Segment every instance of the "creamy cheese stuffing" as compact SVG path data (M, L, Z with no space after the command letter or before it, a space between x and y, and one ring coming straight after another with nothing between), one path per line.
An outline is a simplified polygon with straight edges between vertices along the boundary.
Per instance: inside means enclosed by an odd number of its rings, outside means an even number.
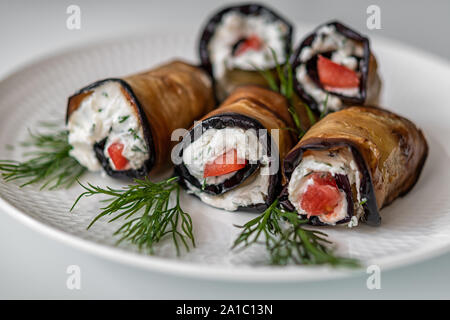
M248 16L240 13L231 11L223 16L220 24L217 28L209 44L209 50L215 78L220 78L224 75L226 71L235 68L245 70L254 70L256 67L262 69L271 69L275 66L270 49L271 48L275 51L279 60L284 62L285 58L285 43L288 30L288 26L281 21L275 20L270 16L266 14ZM256 34L264 43L264 47L260 50L248 50L237 56L232 56L233 46L241 39L249 37Z
M314 55L324 52L333 51L331 60L336 63L344 66L354 71L358 69L358 61L354 56L362 58L364 54L363 46L355 41L347 38L335 30L335 26L331 25L319 28L311 45L312 46L304 47L299 56L301 63L296 72L297 79L302 85L304 89L318 104L320 111L323 111L325 102L327 99L327 109L335 111L340 109L342 105L342 101L339 97L329 94L317 86L316 84L309 76L306 69L306 62L311 59ZM342 89L340 88L333 88L332 91L349 97L360 97L359 88Z
M348 224L349 227L356 226L360 216L363 212L361 205L360 186L361 180L360 173L354 160L350 149L340 149L333 152L331 157L329 151L316 151L312 154L305 156L293 172L288 186L289 200L294 206L299 214L308 215L300 205L302 196L313 182L313 180L310 174L315 172L326 173L330 173L333 177L337 174L347 175L351 186L355 186L357 193L357 203L355 215ZM319 220L324 223L331 225L335 225L339 221L347 217L347 213L348 205L355 205L347 203L346 193L339 189L341 197L339 204L331 214L325 214L318 216Z
M235 172L215 177L203 177L205 165L213 161L218 157L233 149L237 151L237 159L246 160L250 163L256 163L260 161L260 168L236 188L220 195L213 195L203 192L187 182L190 192L195 193L204 202L212 206L231 211L236 211L238 207L264 203L268 194L269 180L268 168L269 164L268 157L264 153L264 149L254 130L246 130L239 128L227 128L223 129L208 129L196 140L183 150L183 162L191 175L204 184L218 184L233 176Z
M69 136L69 142L73 149L69 152L78 162L90 170L95 171L101 170L101 165L97 158L93 149L94 144L107 138L104 149L105 156L109 159L108 149L111 144L119 142L125 146L121 154L128 159L129 163L126 169L139 169L149 157L149 153L144 138L143 130L135 110L123 93L119 82L109 81L95 88L89 96L85 97L78 108L71 115L68 122ZM114 164L110 158L110 166L115 169Z

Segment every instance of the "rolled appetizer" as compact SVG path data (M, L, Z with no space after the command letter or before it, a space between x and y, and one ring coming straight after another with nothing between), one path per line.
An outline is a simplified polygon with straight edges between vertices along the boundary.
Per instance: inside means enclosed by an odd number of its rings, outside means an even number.
M254 86L246 86L236 89L220 107L206 115L202 120L193 127L184 139L184 144L179 154L180 163L175 168L176 172L181 178L181 183L192 193L209 205L231 211L240 209L263 210L274 201L280 190L280 159L288 152L295 142L295 138L287 128L293 126L285 98L277 93L266 89Z
M69 144L73 147L69 154L90 171L104 170L108 175L115 177L143 177L168 163L172 146L171 137L172 131L178 128L188 128L194 120L199 118L211 110L214 105L212 83L207 73L201 69L180 61L175 61L146 72L129 76L122 79L110 78L96 82L82 89L68 99L68 103L66 120L69 132Z
M360 220L372 225L379 225L381 221L379 211L398 197L407 193L416 183L426 159L428 152L427 143L421 131L411 121L383 109L372 107L352 107L330 114L313 126L284 159L283 172L287 182L280 197L280 201L286 209L296 211L314 225L329 225L346 224L350 227L358 225Z
M325 111L336 111L351 105L377 105L381 86L381 82L377 72L377 62L370 48L369 39L339 22L330 22L320 26L303 40L291 58L294 72L294 84L297 94L314 110L321 113Z
M284 63L288 58L292 37L292 26L287 20L271 10L261 5L253 4L226 7L210 17L202 33L199 45L199 52L202 65L212 76L215 83L216 94L219 101L223 100L236 88L241 85L252 84L256 85L267 86L267 82L256 69L271 70L275 68L275 63L272 55L271 48L275 52L280 63Z

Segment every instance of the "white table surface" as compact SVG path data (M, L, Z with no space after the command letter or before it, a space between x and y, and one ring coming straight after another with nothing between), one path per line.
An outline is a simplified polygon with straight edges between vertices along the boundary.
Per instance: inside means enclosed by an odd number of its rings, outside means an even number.
M340 280L283 284L246 284L198 280L149 272L111 262L64 245L30 229L9 216L0 207L0 298L7 299L13 298L112 299L299 299L360 298L450 298L450 253L428 261L382 273L381 290L367 290L365 276ZM0 0L0 79L33 60L75 46L107 38L152 30L190 30L197 33L205 17L225 1L200 0L184 1L97 1L74 0L68 1L18 1ZM343 21L364 33L393 38L431 52L446 59L450 58L450 41L447 34L450 29L450 1L385 1L305 1L287 1L270 1L270 5L293 20L316 24L335 18ZM69 31L66 27L66 9L71 3L81 6L82 20L81 30ZM366 7L371 4L377 4L381 9L382 30L369 31L366 27ZM81 290L69 290L66 286L66 268L70 265L78 265L81 269Z

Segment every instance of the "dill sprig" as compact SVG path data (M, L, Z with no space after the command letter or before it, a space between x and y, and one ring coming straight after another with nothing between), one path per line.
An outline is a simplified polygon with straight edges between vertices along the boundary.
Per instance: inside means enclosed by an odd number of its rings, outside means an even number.
M146 249L150 254L154 254L154 245L166 237L171 237L178 255L180 254L180 246L184 246L188 252L191 244L195 248L192 219L188 213L184 212L180 205L180 189L177 176L154 184L147 178L143 180L135 180L136 185L129 185L119 190L108 187L103 188L90 184L86 185L80 184L85 190L76 200L71 210L73 210L81 198L102 195L110 196L104 202L108 203L89 225L88 229L102 217L111 216L109 222L115 221L123 217L125 222L114 234L120 237L117 244L127 241L135 245L141 250ZM173 192L175 194L176 200L174 205L170 205Z
M238 248L240 245L243 248L247 248L253 244L257 243L265 243L267 248L271 247L277 242L276 236L282 232L279 222L279 215L282 211L277 207L278 203L277 199L260 215L246 223L244 226L236 226L243 229L234 242L232 249ZM262 235L264 238L264 242L260 239Z
M324 118L328 113L328 101L329 95L327 92L324 102L323 106L324 105L323 111L321 113L319 118L320 120Z
M239 248L244 249L249 247L254 244L259 243L265 244L267 252L269 253L272 265L285 265L291 262L295 264L308 265L314 265L327 264L334 266L359 267L360 263L354 259L344 258L336 256L331 246L331 242L326 239L327 235L321 231L305 229L303 226L308 223L308 219L300 219L297 213L282 210L278 205L278 200L275 200L262 214L246 223L243 227L243 230L236 239L232 248ZM283 222L287 222L288 227L283 227Z
M24 161L0 160L0 171L3 177L7 181L22 180L26 181L20 187L32 184L41 184L41 189L48 188L51 190L61 187L69 187L87 170L68 154L72 148L68 142L68 131L62 130L51 134L42 134L29 132L30 136L28 140L20 144L25 147L31 147L35 150L24 153L24 157L30 157L30 159Z
M297 135L300 139L305 134L308 128L303 127L298 113L295 107L294 94L294 78L292 65L287 58L285 63L281 64L274 49L270 48L273 61L275 65L276 77L271 70L263 70L252 64L252 67L256 69L264 78L267 82L270 89L281 94L281 95L285 96L289 103L288 110L295 124L295 128L291 128ZM316 117L308 105L304 103L303 104L311 126L316 123Z

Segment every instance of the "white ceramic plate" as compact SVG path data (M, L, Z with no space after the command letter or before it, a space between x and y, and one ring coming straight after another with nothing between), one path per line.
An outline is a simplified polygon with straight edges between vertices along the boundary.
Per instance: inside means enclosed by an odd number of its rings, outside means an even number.
M366 264L376 264L385 269L412 263L446 252L450 247L449 143L450 137L450 67L447 62L409 47L385 40L372 40L372 47L378 59L383 82L383 105L411 119L424 130L430 145L430 155L418 184L409 194L382 211L383 219L381 227L374 228L363 225L353 229L341 228L324 228L336 245L340 254L360 259ZM87 232L86 226L99 211L98 199L84 199L74 214L68 211L82 189L77 185L68 190L52 191L39 191L37 187L18 188L18 183L6 183L0 179L0 208L31 227L66 243L123 263L159 271L206 278L251 281L284 281L322 279L352 275L356 271L338 270L326 267L301 267L297 266L279 267L264 266L265 257L264 250L256 248L241 253L231 252L230 247L238 231L233 225L241 225L255 215L247 213L230 213L203 205L197 198L182 194L183 208L192 215L197 245L195 249L176 257L170 240L161 244L154 257L137 252L132 246L124 245L116 248L112 234L118 226L101 221ZM53 119L63 122L67 97L80 88L98 79L125 75L152 67L173 57L181 57L195 62L196 39L191 35L175 34L139 36L70 51L33 63L0 82L0 159L20 159L23 149L8 150L7 145L16 145L27 137L27 128L35 128L39 121ZM120 187L121 183L109 178L103 178L98 174L87 174L82 180L103 186ZM298 27L299 35L310 29Z

